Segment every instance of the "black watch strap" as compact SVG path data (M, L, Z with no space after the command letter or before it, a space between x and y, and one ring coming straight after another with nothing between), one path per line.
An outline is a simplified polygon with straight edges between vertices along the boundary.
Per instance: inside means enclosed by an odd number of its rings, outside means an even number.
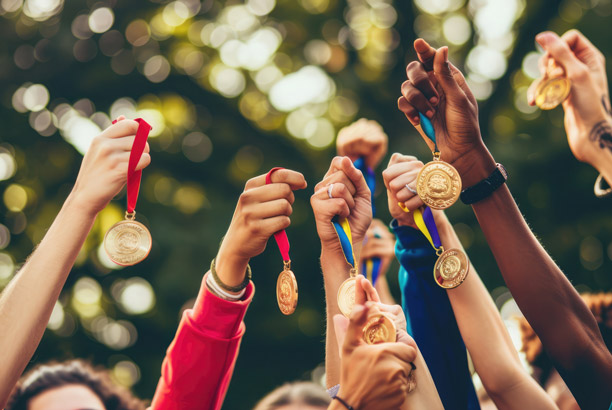
M489 196L502 185L507 181L508 175L505 167L501 164L497 163L495 169L490 176L471 187L467 188L461 192L460 197L461 201L465 204L472 204L481 200Z

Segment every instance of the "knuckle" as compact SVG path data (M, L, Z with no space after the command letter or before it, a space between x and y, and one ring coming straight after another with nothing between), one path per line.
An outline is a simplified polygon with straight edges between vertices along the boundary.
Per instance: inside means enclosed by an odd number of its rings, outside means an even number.
M406 70L408 71L406 72L411 72L415 70L417 70L421 68L421 64L420 63L416 61L413 61L408 64Z

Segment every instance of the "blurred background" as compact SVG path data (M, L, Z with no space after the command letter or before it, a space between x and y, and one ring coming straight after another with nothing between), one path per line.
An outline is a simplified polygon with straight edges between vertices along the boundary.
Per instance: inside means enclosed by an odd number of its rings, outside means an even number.
M155 242L147 260L127 269L111 264L100 245L105 231L124 216L125 194L120 195L99 216L61 296L32 364L78 356L112 369L114 378L144 398L152 398L165 350L174 336L182 308L191 303L230 220L235 203L247 179L280 165L303 172L310 188L298 193L289 234L300 296L297 312L284 317L276 307L275 284L283 263L274 243L251 262L257 293L246 318L247 330L224 409L245 409L285 380L320 378L324 352L324 303L318 240L308 198L333 157L336 131L362 116L380 121L390 138L389 156L395 151L417 155L425 162L432 158L424 143L395 106L407 63L415 58L411 43L420 35L435 46L450 45L450 59L463 70L480 104L480 118L484 139L495 156L510 172L509 184L525 216L540 239L579 290L609 290L612 286L612 220L606 217L611 200L596 200L592 192L596 171L574 159L567 146L561 107L545 113L526 104L526 87L539 76L534 35L547 28L560 34L573 27L582 30L609 59L612 47L609 41L612 0L394 0L189 0L170 1L0 0L0 93L2 129L0 135L0 290L5 286L42 237L70 191L88 143L117 116L143 117L154 127L150 137L153 164L144 171L137 218L149 226ZM465 247L506 318L516 311L471 209L459 203L447 211ZM380 172L376 199L379 218L390 221ZM397 296L397 264L387 275Z

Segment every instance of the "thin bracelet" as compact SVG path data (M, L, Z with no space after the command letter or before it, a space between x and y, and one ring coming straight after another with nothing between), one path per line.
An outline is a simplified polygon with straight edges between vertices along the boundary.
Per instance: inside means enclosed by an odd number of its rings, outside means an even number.
M252 274L250 266L247 264L246 274L244 281L240 285L236 286L229 286L223 283L218 276L216 272L215 266L216 258L211 261L211 272L214 279L217 285L223 289L232 292L239 292L244 289L249 283L251 279Z
M347 403L341 398L338 396L336 396L332 398L336 400L337 400L349 410L355 410L354 408Z

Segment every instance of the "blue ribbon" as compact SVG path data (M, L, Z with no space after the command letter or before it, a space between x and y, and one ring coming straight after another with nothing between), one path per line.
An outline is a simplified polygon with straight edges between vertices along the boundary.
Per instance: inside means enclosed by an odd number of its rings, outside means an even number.
M435 131L433 125L430 120L426 116L419 112L419 116L421 128L425 134L435 145L435 151L438 152L437 144L436 140Z
M375 213L374 195L376 186L376 180L374 170L365 164L365 157L361 157L354 161L354 166L361 171L364 176L367 185L371 193L371 201L373 216ZM361 271L371 282L374 285L380 273L381 259L375 257L363 262Z
M349 222L346 218L341 219L336 215L332 220L332 224L335 230L340 242L341 246L345 259L350 266L354 268L355 266L355 261L353 249L352 238Z

